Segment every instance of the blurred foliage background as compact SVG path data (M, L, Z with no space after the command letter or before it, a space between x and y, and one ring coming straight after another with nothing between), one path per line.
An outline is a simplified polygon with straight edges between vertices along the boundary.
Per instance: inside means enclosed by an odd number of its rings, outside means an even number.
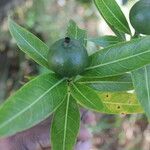
M27 56L18 50L18 48L8 32L7 22L7 18L8 14L13 16L14 20L32 32L49 45L50 45L56 40L65 36L66 29L69 19L73 19L80 27L86 29L89 37L95 37L105 35L112 35L113 33L99 14L91 0L1 0L0 3L0 103L21 86L26 82L33 76L43 73L47 71L39 66L34 62ZM90 120L85 121L85 124L89 130L93 134L91 139L93 147L92 150L150 150L150 126L147 121L145 115L124 115L126 114L118 115L111 115L99 114L88 111L87 115L88 114L93 115ZM120 4L128 19L129 10L135 1L136 0L116 0ZM92 52L98 48L92 43L88 41L88 51Z

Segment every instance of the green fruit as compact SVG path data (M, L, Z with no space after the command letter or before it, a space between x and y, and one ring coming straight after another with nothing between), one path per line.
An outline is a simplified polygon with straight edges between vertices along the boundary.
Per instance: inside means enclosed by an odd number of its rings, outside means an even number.
M141 0L139 1L131 8L130 13L130 21L132 25L136 31L136 32L148 35L150 35L150 0Z
M73 39L68 38L70 37L65 37L67 38L61 39L59 40L54 43L50 48L48 56L48 60L50 68L56 73L62 76L63 77L70 77L75 76L79 74L84 71L85 67L87 67L88 63L88 56L87 51L83 45L77 40Z

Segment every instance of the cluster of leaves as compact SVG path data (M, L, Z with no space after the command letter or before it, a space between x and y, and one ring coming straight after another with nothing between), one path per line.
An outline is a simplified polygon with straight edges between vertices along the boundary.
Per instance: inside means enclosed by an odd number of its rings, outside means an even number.
M40 122L49 116L54 113L51 130L51 138L53 150L71 150L76 141L76 138L79 130L80 120L79 105L98 112L113 114L119 114L124 113L128 114L137 113L142 113L143 109L150 119L150 65L149 67L150 59L150 36L141 37L136 39L131 39L130 41L126 41L126 34L132 35L127 21L118 4L113 0L94 0L96 6L103 17L117 36L106 36L98 38L87 38L87 34L86 31L79 28L74 21L70 20L67 30L67 36L79 39L85 47L88 39L98 45L102 46L104 48L89 56L90 64L82 74L72 79L61 78L51 71L50 72L39 76L31 80L18 91L6 100L4 104L0 106L0 136L8 136L29 128ZM27 54L40 65L49 69L47 57L49 48L43 42L23 28L18 25L9 18L9 28L11 33L21 50ZM132 93L126 93L130 90L136 90ZM136 98L137 94L138 101Z

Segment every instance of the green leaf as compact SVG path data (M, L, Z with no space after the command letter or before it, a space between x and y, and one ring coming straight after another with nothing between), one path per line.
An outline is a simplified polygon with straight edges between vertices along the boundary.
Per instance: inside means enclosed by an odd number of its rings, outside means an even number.
M124 41L126 41L126 38L125 33L119 31L114 28L114 26L113 26L106 21L106 19L104 19L108 25L118 38L119 38Z
M150 63L150 36L148 36L141 38L132 40L128 42L125 42L117 44L99 51L90 56L90 66L84 70L87 70L82 74L83 76L94 77L105 77L118 75L127 72L134 70L143 66Z
M143 107L146 114L149 119L150 119L150 65L146 65L148 66L144 66L144 67L139 69L132 72L132 76L133 82L135 89L136 94L139 101L142 107Z
M121 91L125 91L132 90L133 88L133 86L131 76L131 75L127 73L125 74L111 77L101 78L87 78L82 77L81 79L77 80L78 83L87 85L88 86L98 91L108 91L112 92Z
M86 30L83 30L78 27L76 23L72 20L70 20L68 25L67 32L67 36L72 38L77 39L86 47L87 41L87 34Z
M113 93L107 92L99 92L98 94L100 97L103 103L103 110L101 112L109 114L128 114L139 113L143 113L143 108L142 110L141 106L137 100L135 94L128 93L124 92L117 92Z
M110 27L112 26L119 31L123 32L124 33L131 34L131 32L127 21L123 13L118 5L115 0L94 0L94 2L97 8L105 20L107 20L107 22L111 25Z
M66 81L63 80L65 79L58 79L55 75L51 74L44 74L32 80L24 86L17 92L15 94L8 98L4 104L0 106L0 136L6 136L14 134L18 132L29 128L35 125L40 122L46 118L58 108L63 101L65 97L67 92L67 88Z
M123 41L123 40L115 36L102 36L104 37L93 38L87 39L92 42L93 42L97 45L102 47L106 47L110 46L114 44L116 44Z
M74 84L72 83L70 90L71 90L71 94L75 100L84 107L97 111L100 111L101 112L103 108L103 105L101 100L98 96L96 92L90 88L84 85L76 83Z
M101 14L104 19L108 25L118 38L122 39L120 40L126 41L125 33L122 32L117 30L118 29L115 29L113 25L112 25L106 20L102 14Z
M126 41L125 33L122 32L117 30L118 29L114 29L116 28L108 22L105 17L101 14L101 15L108 25L118 38L119 38L124 41Z
M74 145L76 142L77 135L79 130L80 122L80 115L77 103L76 102L70 95L70 93L68 93L65 100L61 105L56 111L54 114L54 116L51 129L51 133L52 149L55 150L72 150Z
M48 62L47 58L48 50L49 49L45 43L44 43L39 39L32 34L28 31L23 28L14 22L13 20L9 19L9 29L13 38L16 40L18 46L22 51L28 55L35 61L39 64L45 67L49 68L48 66Z

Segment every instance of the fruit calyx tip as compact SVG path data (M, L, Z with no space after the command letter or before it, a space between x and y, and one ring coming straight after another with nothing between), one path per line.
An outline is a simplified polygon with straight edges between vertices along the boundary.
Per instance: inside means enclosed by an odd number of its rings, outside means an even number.
M65 37L64 43L65 42L66 43L70 43L71 40L70 37Z

